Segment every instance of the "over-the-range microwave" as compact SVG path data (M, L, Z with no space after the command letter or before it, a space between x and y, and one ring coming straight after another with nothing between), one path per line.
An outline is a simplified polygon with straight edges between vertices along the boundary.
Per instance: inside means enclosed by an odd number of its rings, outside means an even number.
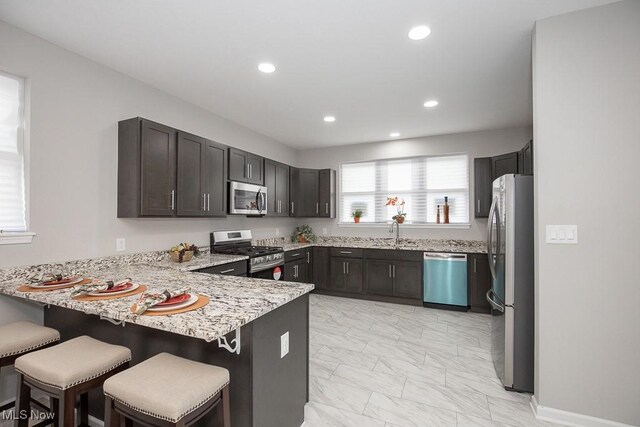
M234 181L229 181L229 214L254 215L263 215L267 214L267 188L263 186L238 182Z

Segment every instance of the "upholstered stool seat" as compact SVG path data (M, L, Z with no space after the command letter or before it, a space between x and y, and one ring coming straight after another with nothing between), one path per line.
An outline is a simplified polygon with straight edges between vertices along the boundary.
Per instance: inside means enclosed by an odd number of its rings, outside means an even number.
M54 329L37 325L33 323L25 321L21 321L2 326L0 326L0 358L4 358L25 353L48 345L56 342L60 340L60 335L58 331Z
M60 339L60 335L58 331L54 329L42 326L26 321L21 321L1 326L0 327L0 368L13 365L16 359L25 354L35 350L44 348L56 344ZM15 402L12 401L0 406L0 412L14 407ZM43 410L50 410L33 399L32 404Z
M225 426L229 425L228 387L230 379L228 369L189 360L166 353L161 353L106 380L103 387L106 398L105 426L118 425L119 420L112 419L122 414L130 420L145 422L155 426L174 425L187 425L198 420L221 402L223 422Z
M57 345L29 353L16 359L14 367L18 374L18 404L16 409L26 407L30 394L31 389L37 389L52 397L55 406L59 406L55 416L64 422L60 425L69 426L74 425L74 413L76 398L80 395L81 405L81 420L83 425L87 424L88 414L88 401L87 392L102 385L105 380L116 373L127 368L132 355L128 348L102 342L87 336L81 336ZM26 426L26 419L19 424Z

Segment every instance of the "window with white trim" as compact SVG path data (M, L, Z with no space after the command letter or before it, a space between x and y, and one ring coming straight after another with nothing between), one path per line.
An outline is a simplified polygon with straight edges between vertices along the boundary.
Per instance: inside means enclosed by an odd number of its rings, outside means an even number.
M344 223L353 222L352 215L355 210L363 210L361 223L389 223L397 212L397 208L393 206L386 206L387 197L397 197L404 200L405 223L414 224L436 224L437 206L440 205L441 224L444 222L443 212L444 198L448 198L451 224L469 224L469 160L466 154L441 156L426 156L396 159L389 159L341 164L340 171L339 220Z
M4 72L0 72L0 229L1 233L14 232L27 232L27 220L25 188L24 141L25 126L24 113L24 79Z

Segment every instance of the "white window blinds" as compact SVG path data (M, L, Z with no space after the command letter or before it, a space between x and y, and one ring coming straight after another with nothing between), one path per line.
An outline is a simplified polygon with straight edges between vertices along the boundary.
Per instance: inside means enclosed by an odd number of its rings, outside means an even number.
M24 172L23 142L24 132L24 80L19 77L0 72L0 230L17 232L26 231L25 185Z
M449 156L419 157L382 160L342 164L340 168L340 222L351 222L352 213L357 209L364 211L360 222L369 223L388 223L397 212L394 206L384 206L388 197L398 197L405 200L406 223L419 224L436 223L436 206L441 205L441 222L444 221L442 207L446 195L450 208L450 223L469 223L469 163L467 155L450 155Z

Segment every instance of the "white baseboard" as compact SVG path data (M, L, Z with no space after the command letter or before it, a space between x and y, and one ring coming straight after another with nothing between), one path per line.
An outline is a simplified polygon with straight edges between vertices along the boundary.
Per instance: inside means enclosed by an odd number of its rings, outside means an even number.
M557 409L543 406L537 402L536 396L532 396L531 399L530 404L536 419L569 426L582 427L633 427L633 426L605 419Z

